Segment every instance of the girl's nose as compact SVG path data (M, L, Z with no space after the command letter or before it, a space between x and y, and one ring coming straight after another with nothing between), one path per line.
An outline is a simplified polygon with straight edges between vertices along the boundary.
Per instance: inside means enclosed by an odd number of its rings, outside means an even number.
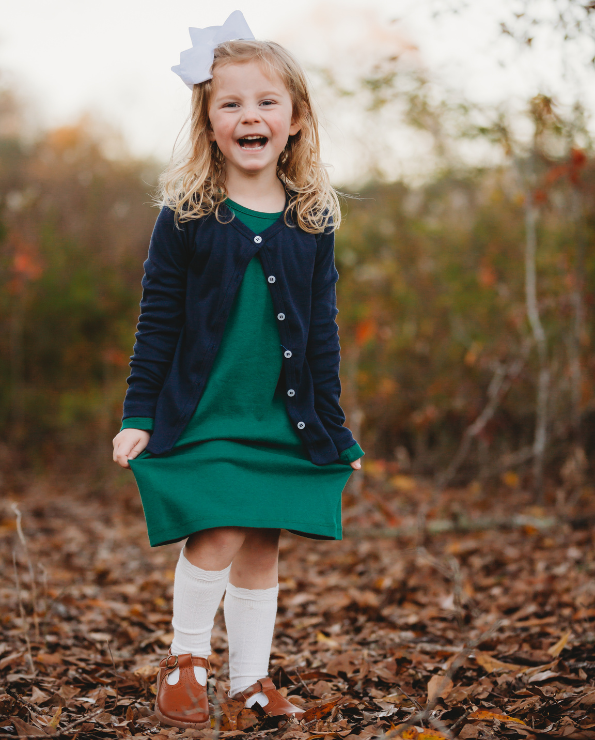
M250 106L246 106L243 111L242 123L252 123L260 120L260 115L259 111L257 107Z

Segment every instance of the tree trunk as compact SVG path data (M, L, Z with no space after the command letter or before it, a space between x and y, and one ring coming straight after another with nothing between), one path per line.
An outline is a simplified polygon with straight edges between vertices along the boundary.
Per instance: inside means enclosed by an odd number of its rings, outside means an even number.
M535 495L538 502L542 502L544 493L543 486L545 454L547 443L548 404L550 384L550 373L548 364L546 336L540 319L536 291L536 249L537 245L536 226L538 212L533 200L533 194L528 190L525 201L525 223L526 229L525 252L525 287L527 316L536 345L539 365L536 407L536 420L533 447L533 483Z

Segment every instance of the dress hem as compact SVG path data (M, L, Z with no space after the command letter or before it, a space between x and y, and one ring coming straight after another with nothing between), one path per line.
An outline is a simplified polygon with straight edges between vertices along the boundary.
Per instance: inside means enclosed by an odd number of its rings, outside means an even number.
M252 528L284 529L294 534L312 539L329 540L342 540L342 528L330 525L326 527L322 526L315 527L317 531L307 531L311 525L301 522L290 522L278 523L254 521L244 518L240 521L231 521L227 518L215 518L197 520L175 528L175 532L171 529L159 530L153 534L149 533L149 540L151 548L178 542L197 532L217 527L232 526Z

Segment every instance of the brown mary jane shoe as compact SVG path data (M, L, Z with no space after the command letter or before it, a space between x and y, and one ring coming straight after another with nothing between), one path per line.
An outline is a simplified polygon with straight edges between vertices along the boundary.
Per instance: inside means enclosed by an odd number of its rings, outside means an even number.
M293 716L299 720L305 712L300 708L293 704L283 697L275 687L272 680L268 677L258 681L243 691L236 694L232 697L235 700L245 701L255 694L261 692L265 694L269 700L266 706L259 705L263 712L270 716L275 716L286 715Z
M205 667L207 674L211 671L208 659L185 654L177 656L170 654L160 662L160 668L157 680L157 691L155 705L155 713L162 724L181 728L196 729L210 727L210 720L207 688L198 683L195 676L193 666ZM166 678L176 668L180 668L179 681L173 685L168 684Z

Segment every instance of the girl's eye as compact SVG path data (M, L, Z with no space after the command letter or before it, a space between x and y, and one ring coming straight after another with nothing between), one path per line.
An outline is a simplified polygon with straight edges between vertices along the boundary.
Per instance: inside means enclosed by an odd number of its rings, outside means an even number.
M223 105L224 108L228 107L237 106L237 103L229 102L231 103L227 103Z
M261 104L266 105L272 105L276 102L272 100L266 100Z

